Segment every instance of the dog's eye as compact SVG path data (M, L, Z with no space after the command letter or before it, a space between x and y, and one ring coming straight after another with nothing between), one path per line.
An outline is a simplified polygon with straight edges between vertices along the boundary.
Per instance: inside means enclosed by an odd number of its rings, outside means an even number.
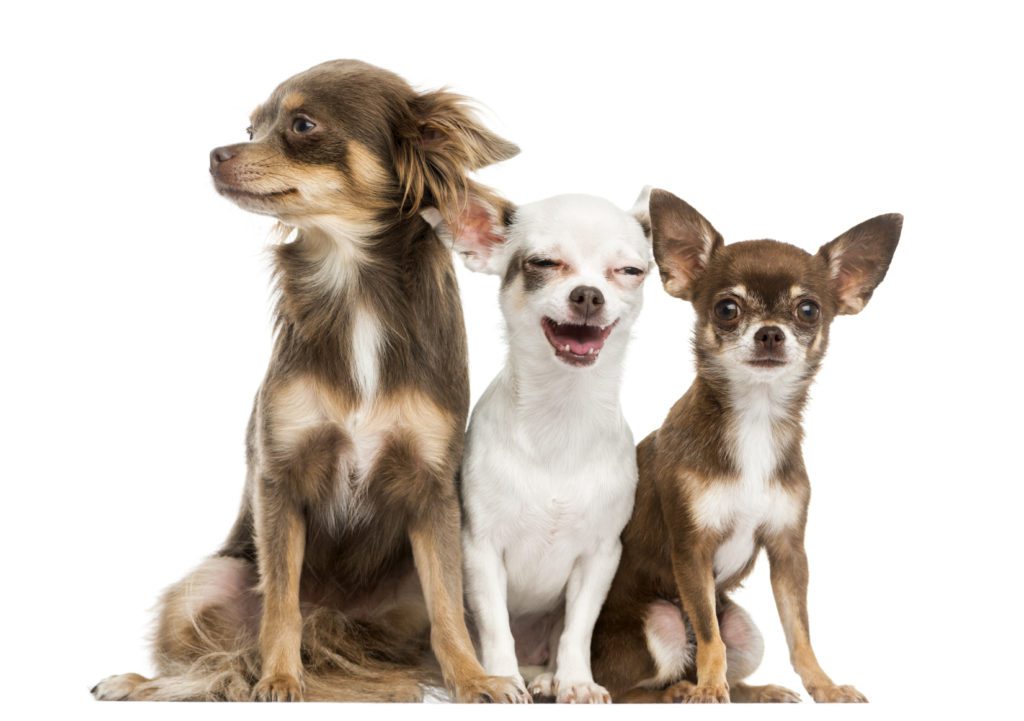
M248 135L249 140L252 141L254 137L254 131L252 126L250 126L245 130Z
M298 117L293 121L292 130L298 134L306 134L316 128L316 124L307 118L303 117Z
M806 300L798 304L796 311L796 315L799 320L810 323L817 321L820 316L820 307L813 301Z
M643 275L644 271L642 269L635 267L630 266L619 269L619 272L628 275L634 276L638 276Z
M714 306L714 314L720 321L731 322L739 318L740 314L740 308L738 303L732 299L723 299Z
M561 266L561 262L546 258L532 258L527 261L529 265L539 268L556 268Z

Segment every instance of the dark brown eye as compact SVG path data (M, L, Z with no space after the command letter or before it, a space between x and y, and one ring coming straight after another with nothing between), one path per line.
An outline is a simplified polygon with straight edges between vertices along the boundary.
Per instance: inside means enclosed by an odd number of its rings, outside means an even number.
M620 272L627 275L636 276L642 275L644 271L639 268L630 266L619 269L619 273Z
M316 128L316 124L306 117L298 117L293 121L292 130L298 134L305 134L310 132Z
M738 303L732 299L723 299L716 304L714 308L714 312L717 319L724 322L731 322L738 319L741 311Z
M546 258L532 258L527 261L531 266L539 268L556 268L561 266L561 262Z
M249 126L246 130L247 133L250 141L252 141L254 136L254 131L252 126Z
M796 315L797 319L807 323L812 323L817 321L820 316L820 307L814 301L805 300L798 304L796 310Z

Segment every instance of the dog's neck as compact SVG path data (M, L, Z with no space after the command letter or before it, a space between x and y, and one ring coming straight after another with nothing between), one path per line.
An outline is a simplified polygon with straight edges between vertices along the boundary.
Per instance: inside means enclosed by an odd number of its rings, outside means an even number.
M807 400L810 378L797 375L785 376L769 381L754 378L744 371L711 370L703 367L694 382L693 391L700 407L706 409L695 422L705 424L701 435L720 439L723 465L726 477L734 474L766 481L798 453L802 434L802 412Z
M608 343L594 367L578 368L568 366L556 357L545 341L543 350L538 352L537 342L519 343L513 338L510 345L508 358L503 373L504 384L515 416L525 420L520 426L540 443L564 439L570 435L587 435L598 432L621 420L620 392L625 343Z
M399 218L385 228L353 223L333 214L305 218L289 227L286 222L282 233L285 241L275 246L275 280L279 292L278 309L278 327L288 326L301 337L318 344L328 343L333 336L340 343L350 343L347 328L354 313L361 310L377 315L382 297L395 297L407 292L404 266L401 261L424 234L433 232L421 217Z

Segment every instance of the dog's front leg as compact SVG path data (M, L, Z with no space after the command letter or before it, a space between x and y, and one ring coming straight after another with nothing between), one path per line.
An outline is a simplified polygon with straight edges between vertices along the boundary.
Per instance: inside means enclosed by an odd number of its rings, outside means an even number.
M767 539L765 543L770 565L771 582L779 614L790 651L791 662L809 694L816 702L867 702L866 698L852 686L835 684L819 665L810 642L807 604L808 566L803 540L803 530L784 532Z
M299 603L299 585L305 550L306 524L300 507L290 496L280 492L271 479L261 478L257 492L255 520L263 607L259 635L259 644L262 662L261 678L253 690L253 699L261 701L297 701L302 699L302 667L300 653L302 630L302 620Z
M672 561L673 571L681 602L694 630L697 642L696 667L698 684L694 686L687 681L679 682L666 691L672 699L690 703L728 703L730 699L726 674L727 669L726 648L721 636L717 615L716 590L710 544L700 542L692 538L681 539L673 537Z
M498 550L485 541L476 540L466 531L463 547L467 584L467 599L472 613L479 638L483 665L488 674L514 677L524 690L525 686L519 670L514 637L511 630L507 601L507 571Z
M594 626L616 571L621 554L621 544L617 539L578 559L569 575L566 592L564 627L558 643L553 689L558 703L611 703L610 695L606 689L593 681L591 666L591 642Z
M431 625L431 644L440 665L444 680L458 702L525 702L529 699L514 677L488 676L476 658L466 625L463 602L462 557L460 538L460 511L457 498L453 495L432 499L428 505L420 510L410 525L410 538L416 567L422 586Z

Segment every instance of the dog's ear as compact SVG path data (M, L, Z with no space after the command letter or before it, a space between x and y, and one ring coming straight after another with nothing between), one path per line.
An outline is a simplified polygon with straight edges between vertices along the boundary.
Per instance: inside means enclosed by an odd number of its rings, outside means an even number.
M702 215L684 201L667 191L654 188L650 193L649 208L653 251L665 289L671 295L686 300L692 300L694 282L706 268L711 257L724 243L722 237Z
M888 214L875 217L852 228L820 248L817 255L824 260L830 273L838 304L838 314L855 314L862 310L886 274L901 234L903 216L899 214Z
M420 93L410 102L410 116L400 130L396 158L396 168L403 195L404 207L411 213L417 212L425 205L436 206L446 221L452 221L460 209L459 204L468 194L468 173L491 164L513 157L519 153L519 147L488 130L478 119L464 97L442 90Z
M650 242L651 238L651 224L649 204L652 187L648 185L643 187L641 191L629 212L633 215L641 226L645 236Z
M506 242L515 209L512 204L477 185L451 221L443 220L438 213L435 217L438 221L435 228L440 238L456 252L471 271L501 275L504 271Z

